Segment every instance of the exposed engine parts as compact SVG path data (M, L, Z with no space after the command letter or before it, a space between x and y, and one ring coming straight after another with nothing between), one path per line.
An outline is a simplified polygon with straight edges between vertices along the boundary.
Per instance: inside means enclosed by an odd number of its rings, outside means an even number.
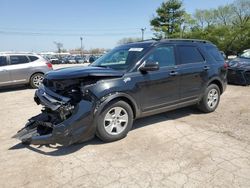
M66 104L68 105L63 105L58 109L60 116L60 117L62 120L66 120L73 112L74 108L75 107L70 104Z

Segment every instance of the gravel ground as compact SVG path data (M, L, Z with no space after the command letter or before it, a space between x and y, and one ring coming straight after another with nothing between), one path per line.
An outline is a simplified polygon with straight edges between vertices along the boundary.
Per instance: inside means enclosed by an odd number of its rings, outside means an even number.
M34 90L22 86L0 90L0 116L2 128L0 132L0 167L1 171L0 180L0 187L109 187L235 187L250 187L250 91L250 87L228 86L227 90L222 96L220 105L214 113L204 114L191 107L164 113L142 119L136 121L133 128L125 139L111 143L104 143L96 138L89 142L68 147L54 146L44 146L40 147L34 146L25 147L16 140L11 138L25 123L28 118L39 113L40 109L33 101Z

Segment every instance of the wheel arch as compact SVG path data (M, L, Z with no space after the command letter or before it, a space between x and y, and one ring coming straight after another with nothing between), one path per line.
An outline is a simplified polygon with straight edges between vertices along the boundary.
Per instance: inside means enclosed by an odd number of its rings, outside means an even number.
M29 84L33 75L34 76L36 74L43 74L43 75L45 74L41 71L37 71L37 72L32 73L30 77L29 78Z
M32 74L31 75L29 78L28 83L31 87L35 89L38 88L38 87L34 85L32 81L32 77L37 74L41 74L44 75L44 73L39 71L35 72Z
M222 94L224 91L222 82L218 79L216 78L214 79L209 81L207 86L212 85L210 84L214 84L218 86L220 90L220 94Z
M102 98L102 99L99 106L98 105L97 114L99 115L107 104L115 100L120 100L124 101L129 104L133 112L133 118L136 119L134 118L138 117L139 110L137 105L134 99L129 95L125 93L114 93Z

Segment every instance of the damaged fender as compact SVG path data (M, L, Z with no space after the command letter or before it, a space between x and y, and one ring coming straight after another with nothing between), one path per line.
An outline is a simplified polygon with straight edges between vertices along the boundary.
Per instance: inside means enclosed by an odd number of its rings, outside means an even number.
M53 124L49 122L51 119L48 114L42 113L35 117L31 118L24 128L19 131L13 138L17 138L26 144L42 145L49 144L54 144L58 143L62 145L69 145L78 142L83 142L90 139L94 137L95 133L94 120L93 115L94 117L94 111L95 107L93 102L87 101L82 99L77 105L74 110L71 116L67 119L58 124Z

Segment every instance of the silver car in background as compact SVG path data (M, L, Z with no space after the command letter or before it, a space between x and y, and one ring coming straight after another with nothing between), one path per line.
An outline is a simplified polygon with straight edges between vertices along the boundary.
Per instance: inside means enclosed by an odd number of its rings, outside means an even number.
M38 88L41 83L42 83L44 76L45 73L49 71L53 70L52 65L49 61L46 60L42 57L36 54L30 53L8 53L0 52L0 87L3 86L15 85L22 84L30 84L32 88Z

